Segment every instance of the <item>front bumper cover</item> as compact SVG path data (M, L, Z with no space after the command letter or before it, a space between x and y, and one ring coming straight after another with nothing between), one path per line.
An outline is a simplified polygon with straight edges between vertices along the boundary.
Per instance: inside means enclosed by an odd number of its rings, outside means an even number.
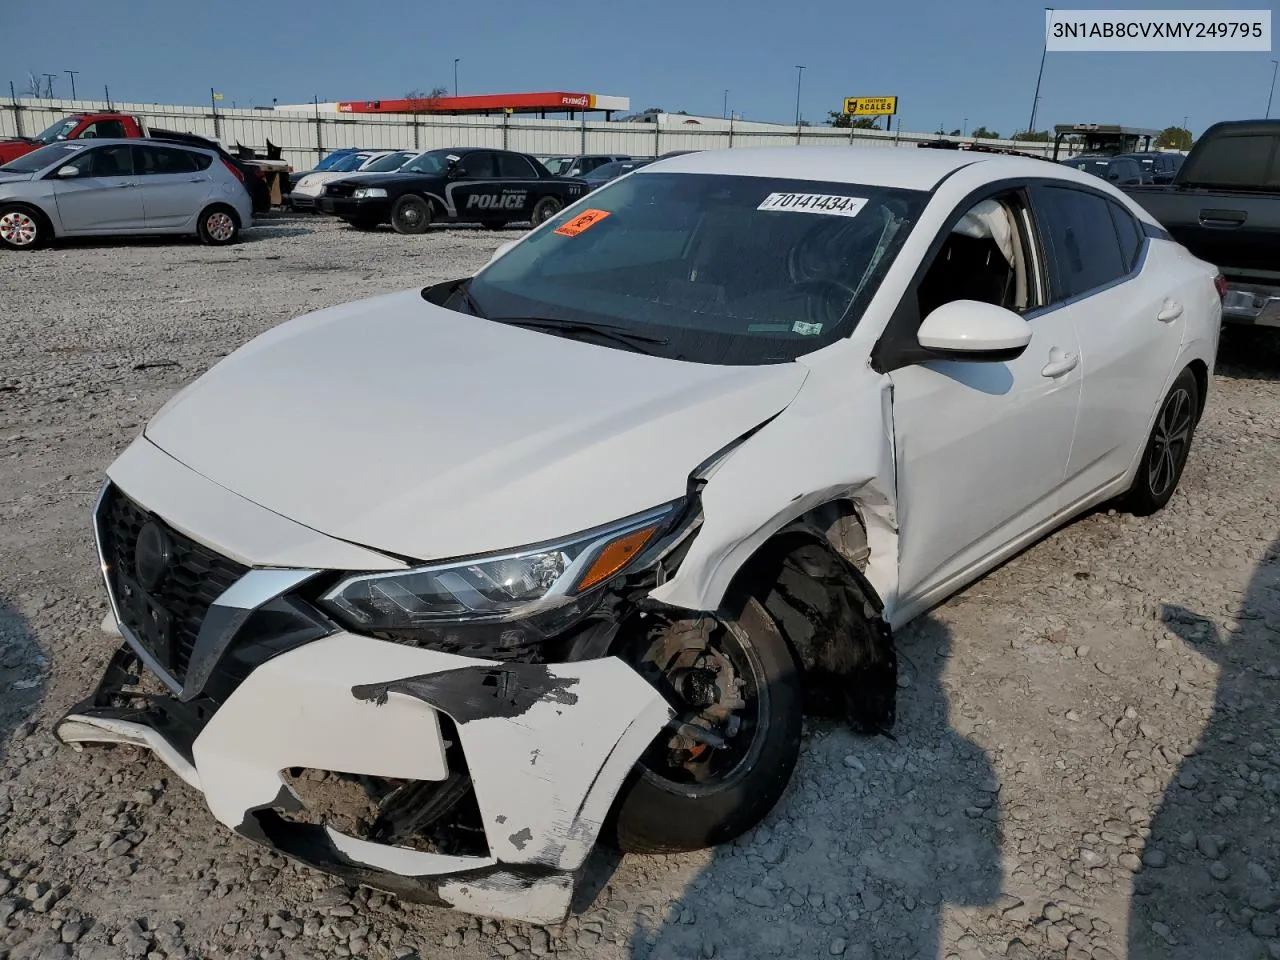
M215 818L241 835L351 883L383 889L407 899L503 919L552 924L563 919L569 908L575 872L584 863L627 772L674 713L663 698L625 663L614 657L557 665L506 663L465 657L339 632L279 655L253 670L222 703L201 716L202 704L152 696L147 709L120 709L111 702L132 676L136 653L126 644L111 662L95 695L72 708L55 729L59 739L78 748L85 743L128 743L149 749L203 796ZM440 714L449 718L470 775L488 855L460 856L377 842L305 818L306 805L282 774L292 767L410 781L444 781L451 773Z

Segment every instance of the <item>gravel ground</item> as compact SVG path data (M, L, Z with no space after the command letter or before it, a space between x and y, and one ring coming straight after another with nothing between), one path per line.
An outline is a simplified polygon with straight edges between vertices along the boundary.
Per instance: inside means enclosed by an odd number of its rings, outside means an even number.
M161 763L130 747L73 752L54 743L49 725L94 684L113 646L95 630L106 608L91 545L89 513L104 468L175 389L252 335L306 310L471 272L505 237L465 228L415 238L349 232L312 218L276 218L227 250L177 243L88 244L2 258L7 309L0 344L0 958L160 958L459 957L724 958L841 956L855 958L1280 958L1280 651L1280 339L1227 334L1215 389L1178 496L1160 516L1140 520L1100 510L1052 536L901 633L905 666L897 740L859 738L832 724L811 727L791 790L762 827L729 848L678 857L595 858L570 921L553 929L498 924L346 888L231 836Z

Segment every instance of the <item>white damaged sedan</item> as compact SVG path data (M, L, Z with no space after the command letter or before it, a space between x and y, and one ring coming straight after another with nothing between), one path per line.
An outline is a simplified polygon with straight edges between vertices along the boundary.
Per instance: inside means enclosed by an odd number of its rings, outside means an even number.
M93 520L112 612L104 626L120 643L99 687L57 726L64 743L129 743L149 748L197 791L226 828L347 881L495 917L554 923L566 915L576 871L599 838L629 851L678 851L729 841L758 822L778 800L797 760L804 712L840 716L863 732L891 728L897 688L893 630L1082 511L1108 500L1149 515L1174 495L1208 393L1220 326L1220 279L1119 191L1087 174L1031 159L928 149L706 151L660 161L610 183L497 254L477 276L338 307L289 321L242 347L172 399L110 468Z

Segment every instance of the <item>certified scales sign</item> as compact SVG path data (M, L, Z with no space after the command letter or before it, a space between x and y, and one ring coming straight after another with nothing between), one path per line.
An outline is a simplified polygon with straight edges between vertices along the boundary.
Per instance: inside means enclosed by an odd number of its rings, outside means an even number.
M888 96L886 97L855 97L845 98L843 110L844 115L861 116L892 116L896 114L897 96Z

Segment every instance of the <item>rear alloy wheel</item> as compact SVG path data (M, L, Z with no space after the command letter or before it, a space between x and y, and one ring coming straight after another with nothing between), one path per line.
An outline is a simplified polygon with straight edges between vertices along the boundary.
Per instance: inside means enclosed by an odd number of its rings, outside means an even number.
M538 201L532 212L531 222L534 227L538 227L547 220L553 217L564 207L559 200L553 197L544 197Z
M789 647L760 602L748 597L733 614L676 621L654 619L619 651L679 714L650 744L624 786L601 836L627 852L664 853L699 849L730 841L756 825L774 807L786 787L800 751L802 696L797 668Z
M200 240L207 245L221 246L235 242L239 234L239 221L234 211L224 206L213 206L202 212L198 222L198 232Z
M1187 460L1200 413L1198 384L1190 369L1182 371L1170 389L1158 413L1131 488L1125 498L1125 508L1138 515L1150 515L1163 508L1171 498L1176 489Z
M391 223L396 232L402 234L422 234L429 228L431 221L431 212L429 204L422 197L407 195L398 199L392 208Z
M43 245L49 239L49 232L39 215L26 207L12 205L0 207L0 243L11 249L28 250L35 249Z

